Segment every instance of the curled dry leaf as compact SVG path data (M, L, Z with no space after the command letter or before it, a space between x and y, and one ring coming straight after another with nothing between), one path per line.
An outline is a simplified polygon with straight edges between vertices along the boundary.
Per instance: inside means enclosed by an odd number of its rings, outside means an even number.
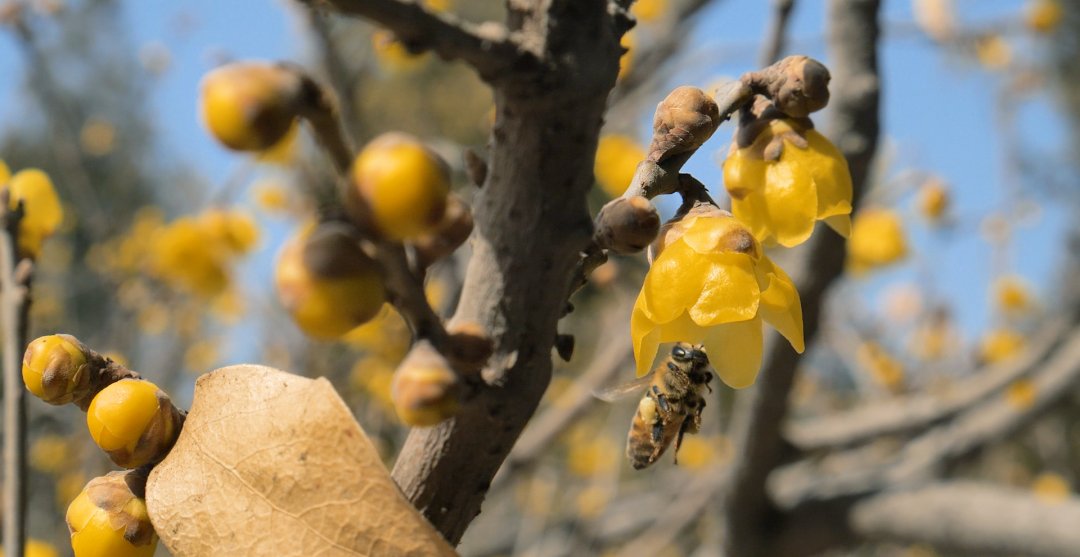
M198 378L193 404L181 435L167 458L152 471L145 491L150 517L165 545L178 557L222 555L417 556L451 556L457 554L399 492L375 449L342 400L325 379L307 379L264 366L241 365L222 368Z

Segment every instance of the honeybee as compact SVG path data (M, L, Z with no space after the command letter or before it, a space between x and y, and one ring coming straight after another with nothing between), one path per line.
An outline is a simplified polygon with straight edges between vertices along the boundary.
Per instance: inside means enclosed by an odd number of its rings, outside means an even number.
M597 398L610 402L645 389L645 393L639 403L628 435L626 453L634 468L640 470L656 462L674 440L675 464L684 434L698 432L701 424L701 415L705 405L703 390L713 391L709 385L714 375L706 353L701 345L678 343L672 349L669 356L648 374L631 382L594 393Z

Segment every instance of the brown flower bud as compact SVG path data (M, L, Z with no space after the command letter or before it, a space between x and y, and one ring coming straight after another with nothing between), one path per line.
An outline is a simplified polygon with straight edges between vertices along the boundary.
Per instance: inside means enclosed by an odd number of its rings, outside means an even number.
M709 139L721 123L718 106L710 96L700 89L690 86L682 86L673 90L657 107L654 117L653 127L654 133L648 152L648 160L660 163L679 154L693 152Z
M830 96L828 85L831 77L827 68L819 62L806 56L790 56L777 63L774 67L779 74L778 78L773 80L769 87L769 95L778 109L789 116L797 118L803 118L827 106Z
M448 327L447 356L451 361L454 368L466 373L478 373L493 353L494 343L480 324L470 322L454 323Z
M625 198L617 198L610 201L601 209L597 217L594 238L599 246L619 254L629 254L638 253L650 244L657 236L660 226L659 214L649 200L641 196Z

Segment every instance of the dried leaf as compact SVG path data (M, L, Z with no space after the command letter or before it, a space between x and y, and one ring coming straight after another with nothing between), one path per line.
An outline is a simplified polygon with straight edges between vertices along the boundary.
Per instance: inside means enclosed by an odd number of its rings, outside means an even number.
M178 557L233 555L376 556L453 556L455 552L402 495L379 459L378 454L339 396L325 379L307 379L262 366L240 365L219 369L197 379L194 402L181 435L168 457L151 472L145 495L152 521L165 545Z

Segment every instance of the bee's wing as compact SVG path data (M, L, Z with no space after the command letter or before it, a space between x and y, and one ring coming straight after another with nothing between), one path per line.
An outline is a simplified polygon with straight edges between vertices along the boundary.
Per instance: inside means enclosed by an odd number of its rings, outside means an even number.
M651 372L646 375L629 382L601 389L595 390L592 393L595 398L608 402L612 402L629 396L638 393L648 386L652 380L655 372Z

